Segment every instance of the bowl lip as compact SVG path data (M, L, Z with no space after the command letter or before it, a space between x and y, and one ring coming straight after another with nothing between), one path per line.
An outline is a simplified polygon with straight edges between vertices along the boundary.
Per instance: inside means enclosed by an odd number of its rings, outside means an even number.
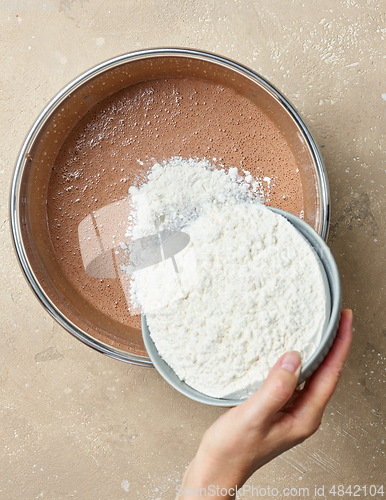
M318 256L326 273L329 284L331 299L331 306L330 317L319 344L315 351L302 367L298 382L298 386L314 373L326 357L336 336L338 322L340 318L341 302L341 288L338 267L331 252L323 238L306 222L295 215L277 208L266 206L270 210L287 219L304 237ZM182 394L197 402L214 406L227 407L237 406L247 400L249 395L239 399L231 398L217 398L206 395L198 391L179 379L174 371L158 353L157 349L151 337L145 314L141 314L141 321L144 343L154 366L162 377L173 387Z
M67 97L85 83L93 78L118 66L140 59L147 59L157 57L184 57L200 59L229 68L246 76L261 86L279 102L291 116L305 137L309 151L316 166L315 172L319 186L321 201L320 205L319 224L321 237L326 240L328 235L330 212L330 196L327 175L320 152L310 132L295 108L286 97L282 94L266 79L254 71L245 66L226 57L209 52L194 49L173 47L147 49L126 53L107 60L85 71L69 83L53 97L38 116L28 133L22 145L16 162L11 186L10 201L10 221L13 244L22 270L28 282L34 293L53 318L57 321L71 334L87 345L115 359L144 366L153 366L149 357L124 352L91 337L70 321L64 315L45 293L33 271L29 263L26 250L22 241L19 205L23 202L20 198L21 180L28 161L28 153L35 139L49 118Z
M340 319L341 304L342 296L339 272L336 262L327 244L321 236L308 224L303 220L293 214L274 207L267 207L272 211L286 218L306 239L319 258L320 261L323 266L329 285L331 300L331 305L330 318L318 347L306 362L302 368L299 378L298 384L302 383L316 371L326 356L336 336L338 324Z

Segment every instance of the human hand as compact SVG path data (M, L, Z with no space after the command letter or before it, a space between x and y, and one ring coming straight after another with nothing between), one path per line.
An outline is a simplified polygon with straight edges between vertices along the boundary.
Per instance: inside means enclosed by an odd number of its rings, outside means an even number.
M333 346L322 364L308 380L303 390L295 390L301 368L301 359L297 352L285 353L277 362L270 372L262 387L245 402L224 414L205 432L196 455L186 471L177 498L183 498L183 492L191 492L193 488L201 488L218 487L229 492L228 496L220 496L216 498L234 499L235 486L240 488L244 483L256 470L275 457L292 447L302 442L316 431L320 424L324 410L335 389L343 369L352 339L352 311L345 309L342 313L339 328Z

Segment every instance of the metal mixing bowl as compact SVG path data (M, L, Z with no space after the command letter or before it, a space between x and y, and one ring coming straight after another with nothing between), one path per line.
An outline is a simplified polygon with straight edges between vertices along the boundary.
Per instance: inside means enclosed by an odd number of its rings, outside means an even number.
M194 50L171 48L164 48L134 52L111 59L85 72L60 91L44 109L32 127L22 146L16 165L11 192L11 218L12 232L16 251L25 275L34 292L51 315L66 329L77 338L91 347L116 359L145 366L152 366L144 346L140 329L123 324L94 307L75 290L56 259L47 223L47 190L53 164L63 143L70 132L88 111L109 96L129 86L157 78L193 77L224 86L240 94L256 105L279 127L291 149L298 164L303 187L304 203L304 218L323 238L327 238L329 222L329 192L326 174L320 154L313 138L297 112L285 97L263 78L249 69L228 59L212 54Z
M341 289L338 269L334 259L328 247L322 238L306 223L294 215L276 208L268 207L273 211L285 217L306 239L315 251L326 274L328 285L326 292L330 294L330 306L330 311L320 343L312 355L306 362L302 368L298 384L302 383L315 372L325 358L333 343L339 326L341 302ZM248 398L235 399L215 398L199 392L180 380L171 367L161 358L151 337L146 320L146 316L142 314L142 329L145 345L151 359L155 367L162 377L173 387L181 393L190 398L196 401L214 406L231 407L240 404Z

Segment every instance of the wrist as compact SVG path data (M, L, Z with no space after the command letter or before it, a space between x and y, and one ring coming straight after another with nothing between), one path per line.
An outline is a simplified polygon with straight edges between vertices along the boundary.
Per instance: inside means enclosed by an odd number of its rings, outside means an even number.
M185 473L182 483L178 488L176 498L189 498L194 495L202 497L217 498L224 500L233 500L236 496L238 489L242 487L247 478L243 476L240 472L215 459L209 458L207 455L202 457L199 449L198 453L189 466Z
M214 499L229 500L235 500L237 493L241 490L237 486L228 488L212 485L214 484L208 484L210 485L200 487L196 486L179 485L177 488L177 495L175 500L181 499L185 499L193 497L208 498Z

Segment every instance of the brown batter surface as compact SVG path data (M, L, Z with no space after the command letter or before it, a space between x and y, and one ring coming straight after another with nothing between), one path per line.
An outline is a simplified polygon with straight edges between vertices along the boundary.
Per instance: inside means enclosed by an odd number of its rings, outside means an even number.
M245 98L221 86L195 79L168 79L151 81L129 87L107 98L87 113L66 139L56 159L49 182L47 208L49 229L55 251L64 271L75 288L92 304L118 321L140 329L140 316L130 316L120 280L92 278L85 273L78 240L78 225L86 216L111 203L125 198L131 185L141 185L154 161L161 162L174 156L206 158L219 167L220 163L226 168L237 167L241 175L244 169L263 182L266 203L301 216L303 212L303 193L300 177L293 154L277 127L254 105Z

